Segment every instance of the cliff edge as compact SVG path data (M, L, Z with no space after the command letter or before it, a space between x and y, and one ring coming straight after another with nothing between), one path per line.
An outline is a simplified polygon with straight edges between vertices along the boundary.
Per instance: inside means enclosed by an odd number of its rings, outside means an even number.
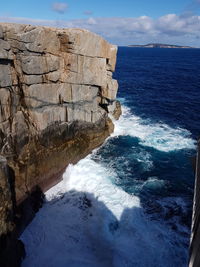
M69 163L75 163L96 147L102 144L113 130L113 124L108 115L109 111L118 118L120 114L120 104L115 100L118 87L117 82L111 78L115 68L117 48L107 42L99 36L88 31L80 29L60 29L27 25L0 23L0 157L0 189L1 193L0 214L0 237L0 254L10 248L14 243L10 237L23 216L28 223L31 216L27 215L27 210L33 214L39 207L43 192L59 181L64 170ZM17 244L18 249L22 249L22 244ZM40 203L34 204L35 199ZM20 226L20 231L24 228Z

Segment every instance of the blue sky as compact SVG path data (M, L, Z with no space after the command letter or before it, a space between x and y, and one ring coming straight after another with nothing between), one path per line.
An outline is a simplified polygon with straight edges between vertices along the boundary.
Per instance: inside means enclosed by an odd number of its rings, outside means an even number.
M186 8L191 4L191 0L170 0L168 1L162 0L99 0L70 0L64 1L58 3L65 3L68 7L65 13L60 16L64 19L76 19L83 18L87 15L84 14L85 11L91 11L93 16L98 17L129 17L150 16L154 18L164 15L172 13L179 14L183 13ZM57 1L43 0L8 0L1 2L1 6L0 15L3 16L5 15L15 17L24 17L42 19L56 19L57 15L52 9L53 4Z
M99 34L111 42L121 45L151 42L162 42L200 46L200 0L119 0L68 0L64 1L44 0L4 0L1 2L0 21L47 25L59 27L81 27L86 28Z

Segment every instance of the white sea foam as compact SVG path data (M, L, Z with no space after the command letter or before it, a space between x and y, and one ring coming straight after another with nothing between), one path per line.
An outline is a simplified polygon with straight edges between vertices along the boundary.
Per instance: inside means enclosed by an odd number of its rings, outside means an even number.
M187 259L187 251L184 246L185 238L169 228L165 223L149 220L144 213L138 197L132 196L113 184L113 180L119 179L113 168L107 168L93 160L91 155L74 165L68 166L61 182L46 192L46 202L33 221L26 229L21 237L26 247L27 256L21 266L26 267L42 266L55 267L124 267L141 267L145 266L152 267L182 267L186 265ZM154 147L159 150L167 152L175 149L194 148L194 142L187 131L182 129L175 129L163 124L150 124L138 117L131 114L129 108L123 107L123 114L119 121L115 122L115 133L111 136L128 135L139 138L142 145ZM141 186L152 189L164 187L165 182L155 177L151 177ZM136 155L137 162L148 162L147 169L152 167L151 155L143 151Z
M153 163L152 159L151 154L144 150L141 150L140 152L134 155L134 157L137 161L143 165L143 167L144 171L148 171L152 169L153 167Z
M109 267L136 266L141 267L146 266L153 267L157 266L162 267L184 266L186 259L186 253L184 248L183 250L182 239L176 233L157 222L149 221L144 214L137 197L129 195L121 189L112 184L112 180L116 175L113 171L111 172L100 164L95 163L89 156L79 162L75 166L70 165L65 172L63 181L49 190L46 194L47 201L33 221L26 229L21 237L26 246L27 256L23 263L23 267L43 266L54 267L74 266L77 267L93 267L102 266Z
M54 187L47 192L46 195L47 200L50 200L56 196L70 190L75 190L78 192L85 192L93 194L95 198L96 198L106 204L107 207L119 220L122 213L125 208L140 207L140 203L138 198L134 196L131 196L113 184L112 181L114 179L115 173L109 169L109 170L92 160L90 155L84 159L78 162L75 166L71 165L70 164L63 176L63 181L56 187Z
M163 180L158 179L158 177L150 177L143 183L142 187L145 188L153 190L158 190L164 187L165 183L165 181Z
M141 145L146 146L152 147L158 150L165 152L169 152L174 150L187 149L195 149L195 141L191 138L191 134L188 130L177 127L178 128L173 128L163 123L153 123L149 120L145 120L131 113L130 109L126 106L122 106L122 115L118 121L115 121L115 130L112 136L128 135L130 136L139 138Z

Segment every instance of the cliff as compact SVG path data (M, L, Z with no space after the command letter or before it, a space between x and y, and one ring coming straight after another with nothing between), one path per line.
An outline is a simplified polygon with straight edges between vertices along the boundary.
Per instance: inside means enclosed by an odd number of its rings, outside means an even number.
M15 240L16 225L20 225L18 231L22 230L40 206L42 199L42 192L58 182L64 170L69 163L75 163L96 147L102 144L113 130L113 124L108 115L109 111L117 118L120 114L120 104L115 101L118 86L116 81L112 79L112 73L115 69L116 57L116 47L108 43L99 36L82 29L60 29L27 25L10 24L0 23L0 30L0 152L1 156L0 167L1 171L0 182L1 199L0 208L0 237L0 248L6 256L15 242L9 240ZM22 244L16 243L16 251L19 247L23 251Z

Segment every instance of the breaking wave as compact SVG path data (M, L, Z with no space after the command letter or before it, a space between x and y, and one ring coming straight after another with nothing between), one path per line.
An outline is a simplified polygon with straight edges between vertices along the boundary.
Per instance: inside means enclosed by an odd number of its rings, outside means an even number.
M195 141L191 138L191 134L188 130L177 127L178 128L173 128L163 123L153 123L149 120L145 120L131 113L130 109L126 106L122 106L122 115L119 120L115 122L115 130L112 136L128 135L132 137L136 137L140 140L140 144L144 146L152 147L156 149L164 152L168 152L176 150L185 149L195 149Z
M100 157L96 163L95 159L96 150L92 154L81 160L75 165L69 165L65 172L61 182L46 192L46 202L33 221L26 229L21 237L26 246L27 256L23 262L22 267L38 266L59 267L65 266L86 267L96 267L100 266L111 267L133 266L166 267L185 266L187 259L187 248L188 237L187 230L173 216L173 207L182 202L181 198L166 198L157 202L160 212L160 219L155 220L155 216L147 216L140 202L140 198L126 192L119 186L115 185L118 176L113 165L115 159L113 158L107 167L102 163ZM174 129L164 124L150 124L138 117L133 115L127 107L123 107L123 114L119 121L115 121L115 131L111 138L121 135L128 135L139 138L140 142L143 146L149 146L164 152L188 148L194 148L194 142L190 137L189 132L183 129ZM131 156L142 165L145 171L151 170L154 166L150 153L144 150L136 150ZM159 190L165 186L165 181L153 175L139 185L140 190ZM169 213L169 205L173 223L178 225L180 231L177 232L164 221ZM126 161L126 155L122 155L122 162ZM104 146L108 145L107 141Z
M184 266L187 257L184 247L185 237L177 235L174 231L159 222L153 222L146 217L141 206L139 198L125 192L120 188L112 184L112 180L116 174L107 169L100 164L92 160L90 155L76 164L68 167L61 182L49 190L46 194L47 201L31 224L26 229L21 237L26 246L27 252L27 256L22 266L46 266L47 262L49 267L63 266L89 266L93 267L100 266L113 266L117 267L126 266L164 266L162 267ZM155 178L150 178L144 186L151 186L161 187L162 181L158 182Z

